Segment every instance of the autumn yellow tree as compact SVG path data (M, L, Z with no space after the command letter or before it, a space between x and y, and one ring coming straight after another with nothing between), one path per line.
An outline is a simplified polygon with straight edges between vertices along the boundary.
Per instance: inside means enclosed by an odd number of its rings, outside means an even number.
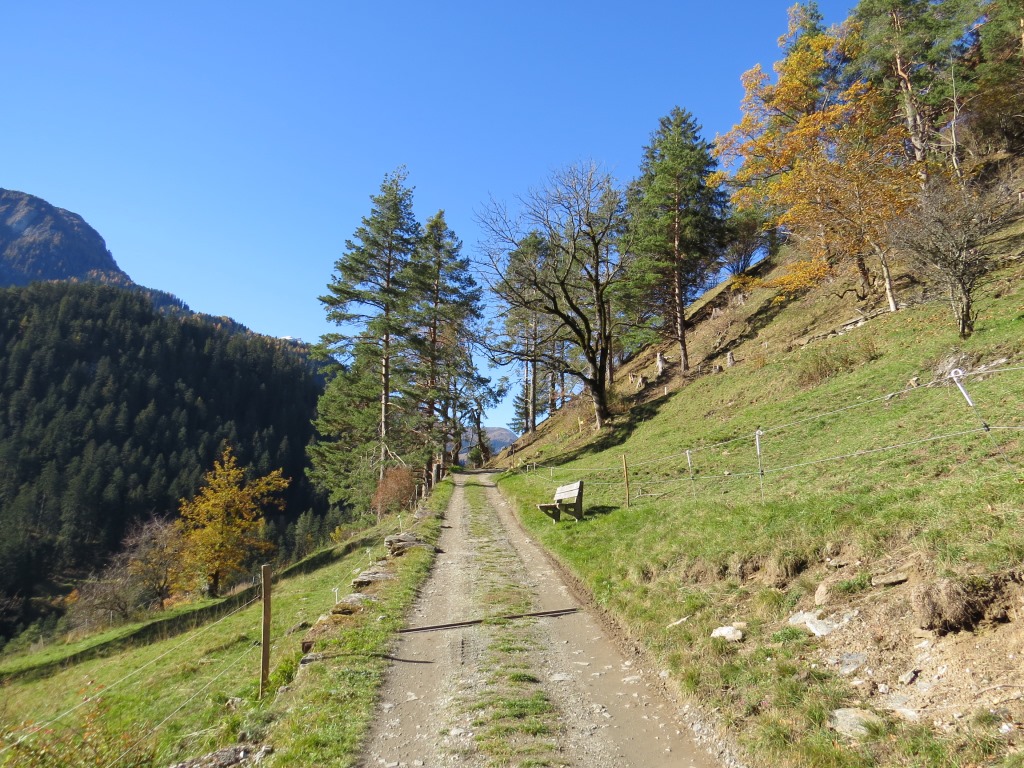
M773 66L775 78L758 65L742 75L745 95L741 105L743 119L724 135L715 138L715 153L723 167L718 179L732 188L732 204L738 212L755 212L766 220L770 250L777 231L785 227L782 218L787 210L787 202L780 198L780 187L808 150L817 146L813 128L821 125L821 115L831 115L849 87L844 72L848 60L848 30L841 28L826 29L815 2L808 2L790 7L787 33L778 39L784 57ZM828 264L820 254L812 254L790 267L782 292L790 299L829 274Z
M847 37L843 29L825 30L815 2L794 5L790 10L787 33L778 40L784 58L774 65L775 79L758 65L743 74L741 80L745 90L741 121L723 136L715 137L715 153L724 168L719 177L733 188L733 204L740 210L765 210L770 214L778 212L771 200L773 189L799 158L806 142L800 137L793 141L793 135L804 120L833 106L845 90L844 66L848 58L846 49Z
M858 298L866 299L874 279L869 259L877 262L889 311L896 311L899 307L893 286L891 228L908 210L919 187L919 176L903 150L906 139L905 128L888 122L885 101L869 84L858 83L850 87L835 105L802 119L788 142L801 148L791 168L771 187L771 200L782 210L777 221L799 240L804 251L835 268L849 265L855 269L859 281Z
M849 269L856 275L858 297L866 300L879 272L889 310L899 309L893 284L890 228L911 205L921 177L906 150L908 138L905 126L893 120L890 101L871 83L850 77L848 63L859 55L863 45L860 28L853 23L825 30L814 3L792 7L788 32L779 40L785 57L775 65L776 81L757 67L744 75L743 120L717 142L719 156L733 164L733 202L739 210L767 210L773 224L797 240L805 258L791 265L778 286L790 298L826 278Z
M218 596L226 578L241 571L251 554L267 550L268 544L259 536L263 525L263 510L268 507L282 508L283 502L278 495L287 488L290 480L278 469L263 477L247 480L245 469L238 466L237 459L228 445L212 470L205 474L202 487L194 498L180 500L180 524L184 542L182 561L184 573L207 588L209 596Z

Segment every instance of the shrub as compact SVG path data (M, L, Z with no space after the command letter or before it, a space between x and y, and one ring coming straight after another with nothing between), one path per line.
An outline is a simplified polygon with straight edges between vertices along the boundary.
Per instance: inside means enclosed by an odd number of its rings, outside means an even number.
M409 508L414 502L414 497L416 489L416 479L413 470L407 467L388 467L385 471L383 476L378 485L371 502L372 508L379 519L386 514L400 511Z

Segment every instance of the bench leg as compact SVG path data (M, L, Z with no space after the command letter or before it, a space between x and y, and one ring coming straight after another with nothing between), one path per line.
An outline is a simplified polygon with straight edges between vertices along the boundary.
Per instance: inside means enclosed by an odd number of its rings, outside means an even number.
M547 515L552 518L554 524L559 522L562 509L558 504L539 504L537 507Z

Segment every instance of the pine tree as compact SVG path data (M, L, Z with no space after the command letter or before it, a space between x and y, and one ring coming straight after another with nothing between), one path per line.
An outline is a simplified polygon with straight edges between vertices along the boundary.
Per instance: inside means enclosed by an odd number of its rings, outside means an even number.
M970 85L965 67L956 67L973 42L973 25L983 13L978 0L859 0L852 17L860 24L863 43L852 64L852 74L873 83L898 101L913 160L919 164L922 177L927 175L923 163L942 149L941 130L951 106L954 113L959 107L950 101L961 98ZM955 144L944 151L956 166L958 150ZM959 76L959 93L953 93Z
M358 346L368 347L378 362L379 386L378 458L380 477L391 453L389 448L391 418L392 374L395 361L409 332L411 300L408 269L421 237L421 229L412 212L412 189L406 186L407 173L403 167L386 176L377 195L371 197L372 208L346 245L346 252L337 260L327 294L319 298L327 310L327 319L343 328L339 331L321 338L321 350L352 361Z
M655 322L668 330L680 349L681 372L689 369L686 342L686 308L718 269L720 250L725 239L726 202L724 192L710 178L717 166L709 143L700 136L700 127L689 112L676 106L660 123L644 152L639 176L630 188L630 227L633 233L631 244L638 257L632 264L631 281L642 286L641 293L646 294L646 305L657 306Z
M978 91L971 108L969 123L979 135L975 142L984 153L1003 148L1019 156L1024 151L1024 0L994 0L985 4L986 20L979 31L979 52L981 60L977 67Z

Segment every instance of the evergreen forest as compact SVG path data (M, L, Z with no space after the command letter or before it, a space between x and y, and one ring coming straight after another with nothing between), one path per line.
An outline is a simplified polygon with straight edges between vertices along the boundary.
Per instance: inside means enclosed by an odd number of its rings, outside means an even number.
M314 369L301 350L290 343L226 330L202 320L162 315L139 293L97 284L39 283L0 291L0 528L0 634L8 635L46 606L31 603L32 596L66 592L73 581L99 569L135 521L176 516L181 499L195 495L203 476L227 444L234 448L241 462L262 475L280 468L291 483L286 493L288 515L293 519L309 508L324 512L305 476L305 450L320 383Z

